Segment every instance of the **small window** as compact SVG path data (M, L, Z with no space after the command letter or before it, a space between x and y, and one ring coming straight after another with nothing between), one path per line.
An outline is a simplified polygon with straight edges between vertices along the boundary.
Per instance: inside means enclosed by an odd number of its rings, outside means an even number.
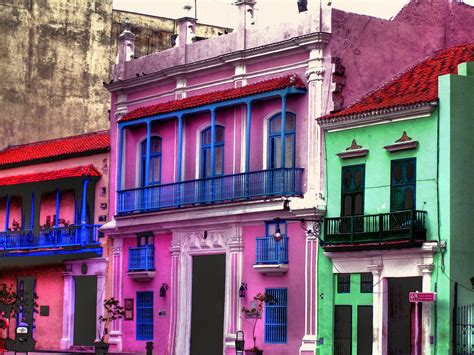
M282 168L281 155L281 143L282 123L281 112L271 118L269 124L269 169L275 169ZM293 113L287 112L286 113L284 137L285 141L285 161L284 168L291 168L295 166L295 153L296 143L295 138L296 130L295 125L296 117Z
M265 343L272 343L276 344L281 343L287 343L287 315L288 293L288 288L269 288L264 291L273 297L273 303L265 302Z
M137 292L136 309L136 336L137 340L153 340L153 291L147 291L145 292Z
M337 276L337 292L340 293L350 293L350 276L352 275L348 274L338 273Z
M341 211L343 216L354 216L363 214L364 208L365 171L365 164L360 165L346 166L342 167L341 199Z
M150 154L148 184L150 185L159 184L161 181L161 161L162 141L160 137L151 137L150 144ZM142 186L146 186L145 180L146 178L146 153L147 141L146 139L142 142L141 151L142 158L141 161L141 180Z
M279 229L281 234L285 237L287 236L287 225L285 221L279 220L281 221L275 222L276 221L266 222L266 237L269 238L273 238L275 233Z
M149 233L141 233L137 235L137 246L140 247L150 245L154 245L154 236L152 233L148 232Z
M360 276L361 281L360 288L360 292L363 293L372 293L373 291L373 274L371 273L361 273Z
M212 137L211 132L211 127L210 127L201 132L201 163L200 174L202 178L212 177L212 167L211 163L212 159L211 154L212 154L211 147ZM219 176L224 174L224 148L225 130L223 126L215 126L215 155L214 159L215 169L215 175Z

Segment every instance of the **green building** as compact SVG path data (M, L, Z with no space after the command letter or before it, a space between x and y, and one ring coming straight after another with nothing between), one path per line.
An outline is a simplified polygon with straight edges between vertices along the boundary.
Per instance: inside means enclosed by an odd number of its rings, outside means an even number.
M474 44L449 48L417 64L343 110L317 119L325 136L325 166L327 211L318 258L318 354L346 355L393 354L472 354L474 350L474 135ZM436 292L434 302L413 302L415 296L419 300ZM416 290L427 294L411 295Z

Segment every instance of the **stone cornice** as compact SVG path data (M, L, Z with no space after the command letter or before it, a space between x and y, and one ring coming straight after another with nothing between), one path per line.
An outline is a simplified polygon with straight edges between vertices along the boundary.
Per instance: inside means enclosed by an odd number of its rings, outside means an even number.
M120 90L128 88L136 87L171 78L175 80L177 76L181 76L191 72L207 69L224 64L229 63L233 64L244 59L249 59L267 55L271 55L278 52L282 52L297 48L302 48L306 50L322 46L329 42L331 35L330 33L316 32L273 43L244 50L239 50L211 58L187 64L172 66L163 70L138 77L132 77L128 79L112 82L104 85L111 93ZM160 53L154 55L159 56ZM155 58L159 61L159 57Z
M400 106L354 114L345 116L340 116L332 118L326 118L324 119L320 118L316 119L321 127L326 130L330 130L348 128L378 123L382 123L388 121L401 120L409 118L423 117L428 116L435 110L438 105L438 102L428 102L424 103L420 103L406 106Z

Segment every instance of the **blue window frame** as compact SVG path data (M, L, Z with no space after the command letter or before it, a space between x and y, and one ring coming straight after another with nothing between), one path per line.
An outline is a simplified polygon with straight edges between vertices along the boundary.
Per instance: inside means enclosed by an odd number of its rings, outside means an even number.
M160 137L155 136L151 137L150 146L150 155L149 178L149 185L160 184L161 180L162 140ZM146 152L147 140L145 139L141 145L141 182L142 186L146 186L145 181L146 173L145 175L146 163Z
M201 136L201 163L200 174L201 178L211 177L212 168L211 165L211 126L202 131ZM223 126L216 126L215 129L216 140L215 141L215 176L223 175L224 171L224 133L225 131Z
M269 168L272 169L282 168L281 159L281 135L282 125L281 112L271 118L269 122ZM285 168L293 168L295 165L295 152L296 116L292 113L286 111L285 128Z
M145 291L143 292L137 292L136 303L136 340L153 340L153 291Z
M288 288L268 288L264 291L273 297L274 302L265 302L265 343L271 343L278 344L287 343L287 331L288 319L287 315L288 295Z

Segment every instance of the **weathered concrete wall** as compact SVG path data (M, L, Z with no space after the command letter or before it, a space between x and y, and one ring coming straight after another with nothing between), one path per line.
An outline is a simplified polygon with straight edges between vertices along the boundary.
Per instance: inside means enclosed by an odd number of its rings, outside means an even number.
M108 128L108 109L110 96L101 83L108 79L111 65L116 61L116 40L124 18L128 17L137 36L136 56L153 53L170 47L170 37L175 28L175 20L112 10L112 0L69 1L63 0L0 0L0 50L2 54L0 58L0 104L2 108L0 119L0 149L11 144L17 144L100 130ZM197 33L201 36L212 36L224 31L222 28L204 25L199 25Z

